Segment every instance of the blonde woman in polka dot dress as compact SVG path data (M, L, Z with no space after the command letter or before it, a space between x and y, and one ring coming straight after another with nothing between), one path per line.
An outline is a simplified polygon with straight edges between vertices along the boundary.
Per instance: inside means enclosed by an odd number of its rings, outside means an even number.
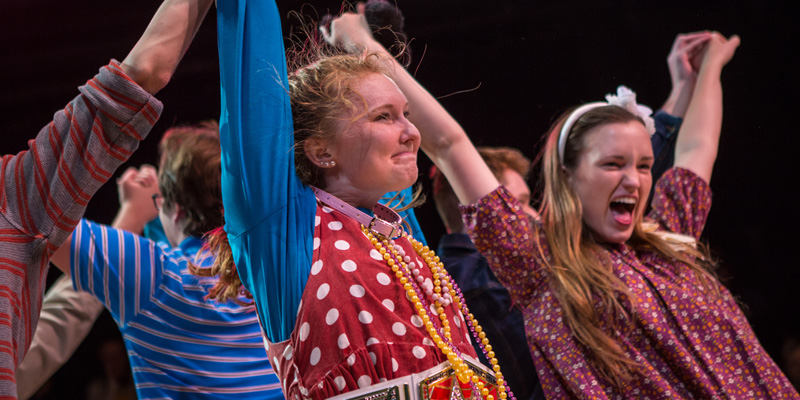
M482 168L474 176L495 179L457 123L372 37L361 13L349 13L334 21L324 37L358 55L328 56L287 74L277 8L272 2L238 0L218 3L223 108L220 128L223 154L223 195L226 225L210 238L219 253L213 272L221 274L220 283L210 295L221 300L240 299L244 286L256 305L271 363L281 380L286 397L293 399L323 399L361 389L379 388L382 383L448 364L453 365L461 382L453 386L465 395L480 393L485 399L513 397L490 386L491 377L468 368L466 363L477 358L470 340L485 341L478 325L465 316L458 294L437 259L414 238L389 234L395 240L386 242L369 221L363 224L343 210L351 206L366 215L386 193L408 188L417 180L417 153L421 145L447 173L470 174L469 170L455 170L459 157L477 161ZM443 144L419 133L452 132L459 140ZM434 398L450 398L450 388L435 394ZM327 191L334 199L312 190L312 186ZM490 346L485 346L488 357L493 357ZM498 387L504 382L498 372Z
M648 132L635 101L617 102L628 94L613 100L625 107L592 102L564 115L550 133L543 155L544 194L538 220L530 219L511 195L501 187L463 210L474 243L488 259L497 277L509 288L513 301L523 309L527 338L546 397L598 399L756 399L799 398L797 393L761 346L736 302L711 272L708 255L692 246L701 234L712 199L708 184L717 152L722 117L720 73L740 42L738 38L708 32L700 34L702 50L696 84L676 145L674 167L658 180L650 216L655 223L643 223L643 216L652 180L650 169L654 160Z

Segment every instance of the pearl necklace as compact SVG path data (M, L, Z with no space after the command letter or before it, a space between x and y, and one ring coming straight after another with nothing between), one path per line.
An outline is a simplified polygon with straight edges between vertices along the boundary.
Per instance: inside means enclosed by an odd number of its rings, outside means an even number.
M495 374L496 383L499 399L506 400L511 393L511 400L516 400L504 379L494 353L485 332L468 309L455 283L447 273L438 256L425 245L403 232L402 236L408 239L416 253L423 259L432 273L433 283L424 279L418 267L405 252L401 246L395 246L395 241L384 237L380 238L362 224L361 229L392 270L406 291L407 297L413 304L429 335L439 349L447 358L454 370L459 381L464 384L471 383L476 393L480 393L481 397L487 400L495 400L490 391L464 360L460 352L453 343L451 331L444 308L452 304L467 317L465 320L476 339L480 339L481 347ZM440 320L440 326L434 324L427 312L426 302L423 297L423 292L432 302L431 306Z

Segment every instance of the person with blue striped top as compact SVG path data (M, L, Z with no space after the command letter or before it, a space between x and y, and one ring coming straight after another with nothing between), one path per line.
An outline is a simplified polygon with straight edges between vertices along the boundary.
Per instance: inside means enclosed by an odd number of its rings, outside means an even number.
M76 290L91 293L109 310L123 334L139 399L272 399L283 398L278 380L268 361L254 307L241 300L224 303L210 302L205 299L206 291L215 284L215 280L191 275L188 269L208 267L214 262L214 256L204 248L203 233L221 224L220 149L218 126L213 122L194 126L174 128L166 133L160 144L161 156L159 173L153 167L129 168L118 181L121 207L112 227L81 219L67 246L62 247L52 260L55 265L71 275ZM169 243L158 242L138 235L157 214Z

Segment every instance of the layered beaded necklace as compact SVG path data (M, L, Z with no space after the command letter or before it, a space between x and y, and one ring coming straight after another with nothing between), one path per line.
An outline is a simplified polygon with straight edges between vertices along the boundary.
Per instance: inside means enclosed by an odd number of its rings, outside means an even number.
M445 309L451 304L466 317L465 321L474 338L478 341L495 375L498 398L516 400L504 379L494 353L485 333L467 307L460 290L444 268L443 264L431 249L404 232L402 228L402 218L393 210L379 203L373 209L375 217L369 216L332 195L317 188L312 189L323 203L360 223L362 231L379 253L403 286L407 298L411 301L427 332L435 344L447 358L460 382L471 385L476 393L486 400L495 400L489 389L480 378L470 367L452 341L452 335ZM429 268L433 278L432 282L422 276L420 268L425 268L411 261L411 257L394 240L395 235L407 238L414 250ZM440 321L435 325L427 311L429 304L426 298L430 300L430 308Z
M452 334L444 308L453 303L456 310L460 310L467 316L466 321L476 340L480 341L484 354L489 361L495 374L499 398L505 400L511 392L503 378L497 359L482 328L472 314L468 310L461 294L452 278L447 273L438 256L426 246L404 232L402 234L411 244L416 253L424 260L432 274L433 282L426 281L421 274L419 266L405 252L401 246L395 246L395 241L381 236L377 236L365 226L361 225L362 231L381 255L399 280L422 321L427 332L435 344L446 357L455 371L458 380L463 383L471 383L483 399L494 400L489 390L464 360L460 352L452 342ZM433 323L427 312L427 306L423 294L432 301L431 306L440 321L440 327Z

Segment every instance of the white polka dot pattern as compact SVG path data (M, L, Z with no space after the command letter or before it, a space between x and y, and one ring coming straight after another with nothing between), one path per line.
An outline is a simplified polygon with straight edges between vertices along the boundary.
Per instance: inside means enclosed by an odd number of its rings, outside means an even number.
M287 345L283 353L283 358L287 360L291 360L293 355L293 348L291 345Z
M337 389L341 391L342 390L345 388L346 383L345 379L341 376L336 376L338 377L334 378L334 384L336 385Z
M318 275L320 272L323 266L323 262L322 260L318 260L312 264L312 267L310 273L313 275Z
M337 321L339 316L339 312L337 309L333 308L326 314L326 322L328 325L332 325Z
M382 272L378 273L376 277L378 282L382 285L387 286L392 283L391 282L391 278L386 274Z
M363 388L372 385L372 381L370 377L366 375L362 375L362 376L358 378L357 384L359 388Z
M342 269L347 272L353 272L357 270L357 266L356 263L351 260L345 260L341 265Z
M349 290L351 295L356 298L361 298L365 296L365 290L363 286L359 285L355 284L357 285L352 285Z
M316 365L319 361L321 357L321 351L319 347L316 347L312 350L309 361L311 365Z
M380 254L361 231L358 224L337 212L326 213L319 210L310 272L297 317L298 324L289 341L270 344L269 356L275 367L287 370L280 375L287 399L325 398L430 368L438 364L442 356L424 329L424 325L394 273ZM459 352L472 355L471 346L465 346L462 336L464 324L459 323L452 305L445 308ZM417 266L422 281L433 282L430 270L421 263L407 240L401 237L395 241L394 248L408 254ZM295 375L304 378L296 382L290 382Z
M304 322L301 326L299 332L299 337L300 341L306 341L310 332L310 325L308 322Z
M323 300L328 294L330 290L330 286L326 283L324 283L318 288L317 293L316 295L318 300Z
M358 319L361 323L366 324L370 324L373 322L373 318L372 314L367 311L360 311L358 315Z
M396 335L401 336L405 335L407 331L407 330L404 324L400 322L397 322L392 325L392 330Z
M350 344L349 340L346 335L347 334L343 333L338 337L337 344L340 349L344 349L348 347Z

